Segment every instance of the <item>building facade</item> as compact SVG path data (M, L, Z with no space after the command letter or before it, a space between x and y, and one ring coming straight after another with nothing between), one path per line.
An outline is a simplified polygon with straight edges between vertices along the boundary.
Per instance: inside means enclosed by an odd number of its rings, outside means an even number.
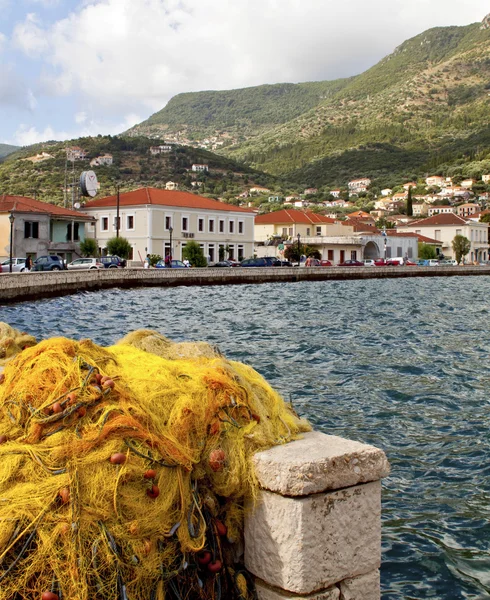
M91 218L81 212L67 209L26 197L5 195L0 197L0 255L6 257L10 255L10 214L14 219L12 230L12 256L17 257L31 256L33 258L49 254L58 254L68 262L80 256L80 243L85 239L87 226L92 222Z
M97 240L101 253L106 253L107 241L117 235L117 218L119 214L119 235L127 239L132 247L132 260L143 261L146 254L155 254L163 257L169 255L176 259L182 260L184 247L189 240L197 242L210 263L218 262L221 248L227 257L239 260L253 256L254 213L249 210L186 192L170 191L154 188L139 188L141 189L119 194L119 208L116 195L91 201L82 208L83 212L94 219L94 226L88 234Z

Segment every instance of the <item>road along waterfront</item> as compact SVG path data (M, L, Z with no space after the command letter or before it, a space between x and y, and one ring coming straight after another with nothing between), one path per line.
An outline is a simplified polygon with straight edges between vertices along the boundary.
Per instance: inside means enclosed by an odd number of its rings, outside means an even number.
M106 269L83 271L67 271L1 274L0 279L0 303L13 302L65 295L87 290L99 290L117 287L128 288L154 286L158 287L228 285L259 283L365 279L472 276L490 275L490 266L432 267L393 267L346 267L290 268L281 267L261 268L240 268L158 269L128 268L124 269Z
M435 277L425 278L306 281L300 285L285 282L235 286L153 287L81 293L69 296L0 306L0 319L41 338L64 335L78 339L87 337L107 346L135 328L153 328L175 340L203 340L217 345L228 358L249 363L289 400L290 394L297 411L309 418L317 430L376 445L386 451L393 473L383 483L383 563L381 573L383 600L427 599L488 599L490 595L490 403L488 391L490 379L490 327L489 308L490 276L476 277Z

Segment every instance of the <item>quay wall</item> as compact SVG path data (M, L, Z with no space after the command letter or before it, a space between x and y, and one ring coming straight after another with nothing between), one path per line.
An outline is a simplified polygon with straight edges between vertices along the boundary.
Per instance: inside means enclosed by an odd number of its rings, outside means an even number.
M490 267L476 266L450 267L334 267L292 268L288 267L242 268L152 269L136 268L22 273L1 273L0 278L0 303L9 303L71 294L83 291L95 291L109 288L160 287L251 284L274 282L288 282L385 278L472 276L490 275Z

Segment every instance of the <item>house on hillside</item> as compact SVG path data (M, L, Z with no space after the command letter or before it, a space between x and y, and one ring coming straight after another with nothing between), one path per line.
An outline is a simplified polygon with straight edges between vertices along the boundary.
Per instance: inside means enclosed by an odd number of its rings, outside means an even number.
M316 188L308 188L304 190L304 195L313 195L317 193L318 191L318 189Z
M381 195L384 196L388 196L392 194L393 192L394 191L390 188L386 188L382 190L381 191Z
M471 189L476 182L474 179L466 179L462 181L461 182L461 187L465 189Z
M451 214L456 212L455 208L451 206L439 205L431 205L428 209L428 216L430 217L434 215L441 214Z
M2 195L0 199L0 255L10 256L10 214L14 217L13 228L12 255L18 257L30 256L34 258L42 255L53 254L58 254L68 262L80 256L80 243L85 239L88 227L89 231L94 219L81 212L67 209L26 197L20 196Z
M414 203L412 206L412 212L414 217L428 216L428 205L424 202L421 203Z
M67 147L66 149L67 159L70 161L83 160L87 158L88 154L85 150L78 146L75 146L71 147Z
M467 256L467 260L472 261L484 261L488 260L488 223L475 222L470 219L461 217L453 213L438 214L419 221L414 221L406 225L400 225L396 231L417 233L429 238L442 242L441 249L444 256L454 258L454 253L452 247L452 241L456 235L463 235L471 242L470 250Z
M271 190L265 187L261 187L255 186L257 187L251 187L249 191L250 195L266 195L271 193Z
M403 184L403 188L408 192L409 188L413 188L417 187L417 183L415 182L411 182Z
M490 183L490 174L484 174L483 176L482 174L482 179L483 183L487 184Z
M120 232L132 245L132 260L143 260L147 253L163 256L171 255L176 259L183 259L183 248L189 240L197 241L211 264L218 261L221 247L228 257L239 260L253 255L254 213L248 209L228 204L187 192L165 190L154 188L141 188L133 191L121 193L119 199ZM103 254L107 241L115 235L116 229L117 195L89 201L83 208L84 212L95 220L96 226L90 236L96 239Z
M367 191L370 184L371 184L371 180L368 178L359 178L361 179L356 179L349 182L348 185L349 197L353 196L357 196L359 193Z
M90 166L94 167L95 166L103 166L101 165L111 166L113 163L113 155L109 154L106 153L95 158L90 161Z
M340 196L341 190L339 189L334 189L336 190L332 190L329 192L331 196L335 198L339 198Z
M31 162L34 164L42 162L47 160L54 159L54 156L46 152L42 152L36 155L23 159Z
M209 172L209 168L207 164L192 164L191 170L194 172Z
M178 183L170 181L167 181L165 185L165 189L169 191L174 191L178 189L179 185Z
M173 147L173 146L169 144L165 144L165 145L154 146L150 147L149 151L151 155L166 154L170 153L172 151Z
M462 217L468 217L472 216L481 211L481 207L475 203L467 203L459 206L455 208L457 214Z

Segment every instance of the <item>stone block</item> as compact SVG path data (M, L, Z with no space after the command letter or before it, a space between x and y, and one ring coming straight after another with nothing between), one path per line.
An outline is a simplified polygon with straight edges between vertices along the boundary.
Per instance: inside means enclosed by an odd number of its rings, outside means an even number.
M340 600L380 600L380 575L379 570L376 570L367 574L347 579L341 582L340 587Z
M297 599L308 600L340 600L340 591L338 587L332 587L326 590L319 591L307 596L302 595L300 596L277 588L273 588L259 580L255 580L258 600L293 600Z
M381 485L379 481L330 492L299 498L281 496L267 491L262 491L255 509L247 516L245 523L245 563L248 570L271 586L304 595L328 588L344 579L371 572L380 567L381 551Z
M287 496L300 496L338 489L381 479L389 474L389 464L384 452L376 447L315 431L304 434L303 438L256 454L254 458L255 469L262 488Z

